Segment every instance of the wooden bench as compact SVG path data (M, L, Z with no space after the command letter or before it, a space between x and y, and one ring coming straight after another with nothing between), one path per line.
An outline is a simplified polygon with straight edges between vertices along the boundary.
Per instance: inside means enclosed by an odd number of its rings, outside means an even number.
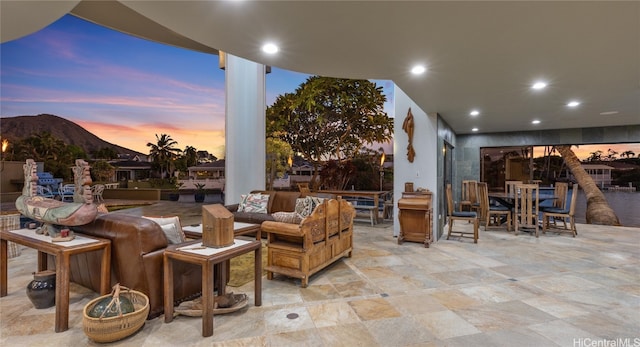
M302 287L308 287L309 277L344 256L350 257L353 245L353 218L355 214L355 210L348 202L341 199L328 199L315 208L312 214L304 219L298 224L270 221L266 221L261 224L262 232L267 234L268 264L265 268L269 280L273 279L273 274L277 273L296 278L300 278Z
M358 214L367 216L367 221L373 226L377 224L378 220L379 207L374 205L373 204L373 199L367 199L359 198L357 199L344 199L351 203L356 212L356 216L357 218ZM362 219L355 219L355 221L359 221Z

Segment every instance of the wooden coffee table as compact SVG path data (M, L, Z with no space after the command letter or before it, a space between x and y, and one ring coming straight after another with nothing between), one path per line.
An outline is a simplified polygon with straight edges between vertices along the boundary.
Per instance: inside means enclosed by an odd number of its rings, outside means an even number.
M202 241L195 241L174 245L169 245L164 252L164 311L165 323L172 322L174 313L173 268L173 261L181 261L202 266L202 335L206 337L213 336L214 283L226 283L226 269L229 259L253 251L255 252L255 306L261 306L262 278L262 242L258 240L250 240L234 239L234 244L228 247L216 248L202 247ZM224 295L226 285L220 285L217 295Z
M260 224L255 224L239 222L234 222L234 237L242 235L256 233L256 240L261 240L261 228ZM186 236L193 239L202 239L202 224L198 224L196 225L185 226L182 228L185 235Z
M70 257L76 254L102 250L100 295L110 294L110 272L111 244L109 240L82 235L77 233L74 240L63 242L52 242L51 237L37 234L31 229L17 229L19 230L0 231L0 297L7 296L7 285L8 281L7 270L7 250L8 240L37 250L38 254L37 271L47 270L47 254L53 255L56 260L55 318L55 332L62 332L68 330L69 311Z

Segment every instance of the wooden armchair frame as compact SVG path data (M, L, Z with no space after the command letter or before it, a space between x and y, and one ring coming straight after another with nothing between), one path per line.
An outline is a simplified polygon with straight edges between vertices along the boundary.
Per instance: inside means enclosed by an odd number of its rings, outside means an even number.
M316 207L311 215L305 218L298 224L269 221L262 222L261 231L267 234L268 258L268 264L265 268L269 280L273 279L274 272L288 276L301 279L301 287L307 287L311 276L344 256L350 257L353 249L353 220L355 216L355 210L349 202L339 199L328 199Z

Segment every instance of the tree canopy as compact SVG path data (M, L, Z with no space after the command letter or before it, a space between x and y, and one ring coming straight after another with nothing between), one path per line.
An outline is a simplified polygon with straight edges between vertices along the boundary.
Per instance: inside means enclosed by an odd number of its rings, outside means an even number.
M267 108L267 136L278 138L290 144L294 152L300 155L317 169L321 162L328 160L340 161L353 157L367 144L390 142L393 135L393 121L383 110L386 97L382 92L382 87L366 80L343 79L312 76L299 86L294 93L287 93L278 97L272 106Z
M172 136L165 134L161 134L159 137L156 133L156 143L147 142L147 145L150 149L149 155L153 162L160 171L161 177L165 178L165 173L171 173L171 168L174 161L182 151L174 146L179 143L170 137Z
M49 132L43 131L10 144L10 150L5 159L19 161L24 161L29 158L39 162L43 162L46 170L50 172L56 177L61 177L67 181L72 179L73 175L70 169L76 159L87 159L88 157L82 148L76 145L67 144L63 141L55 137Z

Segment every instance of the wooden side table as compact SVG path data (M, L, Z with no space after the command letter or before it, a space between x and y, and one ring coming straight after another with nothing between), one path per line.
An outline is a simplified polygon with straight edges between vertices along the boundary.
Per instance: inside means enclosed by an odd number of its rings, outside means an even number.
M207 337L213 335L214 278L220 284L219 295L225 294L227 260L251 251L255 251L255 306L261 306L262 278L262 242L257 240L247 240L235 239L233 245L222 248L202 248L202 241L197 241L175 245L170 245L164 252L164 311L165 323L172 322L174 313L173 268L173 261L182 261L202 266L202 336Z
M0 231L0 297L7 296L7 246L9 241L38 250L38 271L47 270L47 254L53 255L56 260L56 284L55 303L56 309L55 332L62 332L68 330L69 310L70 258L74 254L102 250L100 295L110 294L110 274L111 244L110 240L96 238L76 233L76 237L73 241L59 242L52 242L51 237L37 234L32 229L17 229L19 230Z
M255 233L256 237L256 241L261 239L261 228L260 224L255 224L239 222L234 222L234 237L237 236ZM197 239L202 239L202 224L193 225L185 226L182 228L185 235L190 238Z

